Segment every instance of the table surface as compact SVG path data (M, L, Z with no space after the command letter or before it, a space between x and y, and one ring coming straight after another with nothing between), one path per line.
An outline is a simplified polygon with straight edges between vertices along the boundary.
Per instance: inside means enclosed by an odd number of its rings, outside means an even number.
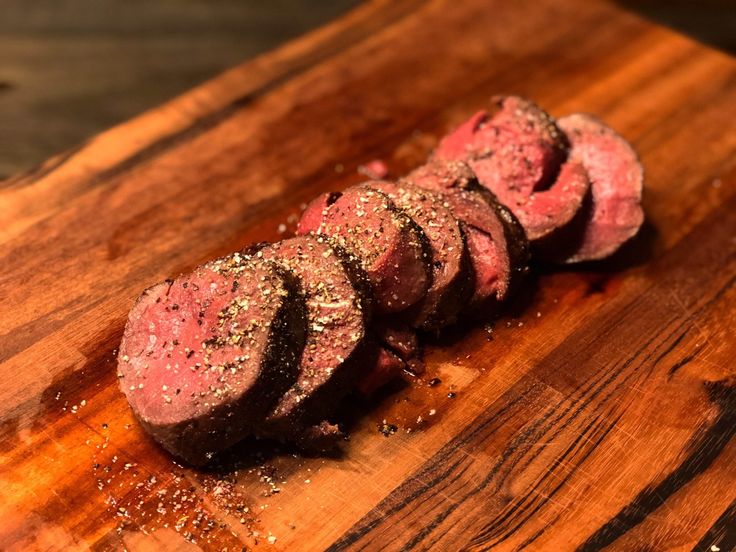
M276 550L602 550L730 550L736 546L736 288L736 62L722 42L717 48L612 2L583 0L426 2L375 0L307 36L235 68L177 98L0 184L0 373L7 384L0 393L0 549L235 550L243 546ZM209 472L177 466L137 427L116 384L114 355L132 300L148 285L254 241L280 239L282 223L289 233L302 204L320 192L357 183L359 164L381 157L396 176L421 163L440 135L498 93L517 93L534 99L556 116L581 110L601 116L635 145L647 172L644 205L648 220L640 235L610 261L565 269L538 266L525 289L493 325L459 329L426 346L427 375L386 391L369 405L354 401L343 414L352 434L341 455L308 458L266 443L245 442ZM398 428L388 437L376 429L385 420Z

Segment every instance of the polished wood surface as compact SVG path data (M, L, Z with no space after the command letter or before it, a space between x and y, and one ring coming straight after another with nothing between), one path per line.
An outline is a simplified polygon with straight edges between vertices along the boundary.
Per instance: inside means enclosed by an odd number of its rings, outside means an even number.
M736 63L731 56L609 2L584 0L511 2L385 2L370 2L315 33L234 69L197 89L2 184L0 191L0 373L7 385L0 389L0 549L240 550L243 546L271 550L602 550L729 550L736 546L736 342L733 329L736 322ZM345 412L352 433L341 456L306 458L264 443L245 443L208 473L177 466L140 431L116 385L114 355L131 301L148 285L251 242L282 237L292 230L301 205L319 192L359 181L358 165L382 157L396 176L422 162L438 137L496 93L516 93L533 98L555 115L584 110L602 117L635 144L647 172L644 204L648 220L639 237L608 262L560 270L539 266L525 291L495 324L462 329L426 346L428 375L388 391L371 404L352 404Z

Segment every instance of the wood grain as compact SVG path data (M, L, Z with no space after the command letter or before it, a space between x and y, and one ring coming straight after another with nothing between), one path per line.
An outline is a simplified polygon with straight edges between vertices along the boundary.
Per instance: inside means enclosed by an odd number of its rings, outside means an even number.
M684 550L733 549L736 494L736 343L733 338L736 264L736 63L732 57L607 2L414 2L371 1L315 33L246 64L23 175L5 181L0 190L0 373L8 384L0 392L0 549L172 550L253 547L275 550L600 550ZM608 262L558 271L545 266L493 327L464 328L427 347L428 375L382 394L373 404L354 404L345 410L352 437L337 457L306 458L266 443L246 442L209 473L177 466L138 429L116 384L114 354L129 307L141 288L252 241L281 238L280 223L291 229L301 204L320 192L358 182L358 165L382 157L396 175L421 162L440 134L469 114L495 92L529 95L556 115L582 110L602 117L634 143L647 170L645 205L648 223L639 237ZM386 438L376 428L384 419L398 426L398 432Z

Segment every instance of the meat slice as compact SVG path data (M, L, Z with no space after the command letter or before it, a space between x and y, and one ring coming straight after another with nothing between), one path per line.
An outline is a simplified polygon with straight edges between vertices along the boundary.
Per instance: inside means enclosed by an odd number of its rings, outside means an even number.
M524 228L528 239L542 247L549 241L555 240L571 225L584 204L590 186L585 169L577 161L566 161L568 144L564 134L559 130L550 116L530 101L513 96L495 98L496 111L492 116L486 112L478 113L442 140L433 155L435 159L467 162L482 185L493 193L497 200L511 211Z
M358 392L364 396L368 397L385 385L399 376L406 366L405 361L400 358L397 354L384 347L379 347L377 358L371 369L360 380L357 387Z
M479 183L474 173L470 168L468 164L462 161L449 161L433 158L424 165L420 166L399 182L406 182L424 188L443 193L451 189L459 189L474 190L479 189Z
M357 388L360 394L368 396L400 376L402 372L406 371L416 375L423 373L424 367L421 357L421 351L417 333L414 329L402 321L381 319L375 322L372 328L373 340L376 345L375 356L366 364L358 383Z
M274 263L245 257L237 253L203 265L190 273L157 285L144 292L130 312L118 356L120 385L140 423L161 445L175 455L193 464L204 464L214 455L251 433L279 398L296 380L300 355L305 341L306 321L304 300L295 278Z
M255 254L261 258L272 260L297 275L305 296L308 322L306 344L302 353L296 382L282 397L267 417L259 433L284 440L304 441L305 434L314 434L320 446L327 444L325 431L336 438L340 433L332 425L319 423L332 413L342 398L356 382L368 354L365 338L368 306L360 291L364 286L354 280L361 277L354 268L348 265L343 253L323 236L308 235L289 239L265 247ZM306 428L314 425L318 426L305 433Z
M308 234L318 228L327 212L327 208L339 198L342 193L336 192L327 192L320 195L307 204L298 222L296 233L300 235Z
M393 323L383 320L374 326L374 332L382 346L393 352L403 360L409 360L418 356L420 351L417 333L410 327L402 323Z
M402 311L421 300L431 285L430 253L426 237L420 228L383 193L365 186L357 186L348 189L344 192L315 200L318 204L308 206L301 219L298 228L299 234L316 233L330 236L355 259L366 273L376 305L376 310L385 313ZM313 215L321 211L321 219Z
M453 322L472 294L472 269L462 229L442 197L428 189L415 186L407 183L400 184L384 181L377 181L367 184L372 188L382 191L421 228L429 242L431 252L432 282L424 298L410 309L408 320L412 326L428 330L437 330Z
M592 187L592 205L586 217L579 247L562 260L569 263L600 259L611 254L637 233L644 220L644 215L641 205L643 182L643 170L636 153L626 140L605 124L590 115L574 114L559 120L559 126L566 134L571 144L570 157L583 165L590 179Z
M555 233L563 233L569 225L573 224L576 216L584 205L590 186L587 173L581 164L575 161L569 161L562 165L558 177L550 188L527 194L510 186L487 184L494 181L493 167L488 165L482 160L471 160L469 163L480 183L488 188L502 204L510 210L523 226L529 241L543 243L548 240L555 240Z
M493 113L482 111L475 114L471 119L443 138L433 154L436 158L448 161L462 161L483 160L486 176L483 184L493 190L508 187L528 196L532 191L543 189L553 182L560 165L566 159L567 145L564 135L555 124L553 118L531 101L517 96L497 96L492 99Z
M492 195L479 186L472 171L463 163L434 160L410 173L405 180L419 186L438 191L456 219L462 223L475 277L475 282L471 305L475 307L489 306L489 302L502 302L513 290L526 272L529 258L528 244L522 227L510 211L495 201Z

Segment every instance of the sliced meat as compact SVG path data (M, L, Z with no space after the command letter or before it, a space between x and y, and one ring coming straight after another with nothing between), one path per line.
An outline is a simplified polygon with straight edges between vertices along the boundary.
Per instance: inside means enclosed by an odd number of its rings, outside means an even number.
M430 330L437 330L455 321L460 311L466 304L472 293L472 271L462 229L442 197L430 190L406 183L400 185L395 183L384 181L377 181L367 184L372 188L377 189L384 193L420 227L428 239L431 253L432 283L423 299L411 308L407 318L414 327Z
M297 446L304 451L316 453L326 452L334 449L338 442L345 440L346 434L342 431L338 425L325 420L315 425L303 429L301 433L294 436L294 441Z
M460 161L447 161L439 159L430 159L426 164L419 167L413 171L406 177L400 181L442 193L452 189L458 189L475 190L479 189L479 183L474 173L467 163Z
M489 300L502 302L526 273L529 256L528 245L523 228L509 210L495 201L491 194L479 186L470 168L463 163L434 160L409 174L405 180L417 185L441 192L443 199L454 215L463 225L475 277L474 293L470 304L476 307L487 304Z
M130 313L118 355L120 385L138 419L146 430L170 452L193 464L205 464L212 456L248 435L296 379L299 359L305 341L306 321L304 300L295 279L280 267L267 261L246 258L238 253L206 264L179 278L156 285L142 294Z
M303 440L305 428L318 423L333 412L341 398L348 392L358 378L367 353L365 343L367 306L359 291L363 286L354 281L356 272L350 269L338 248L331 245L325 236L306 235L266 246L255 255L276 262L298 277L305 296L308 322L306 344L302 353L296 382L282 397L267 417L259 433L287 440Z
M326 192L313 199L306 207L302 214L298 223L296 234L301 235L307 234L318 228L327 212L327 208L341 195L339 192Z
M491 298L499 302L504 300L525 272L528 261L528 247L524 232L516 219L502 206L480 192L460 189L454 189L446 192L446 199L456 215L467 224L467 244L474 263L476 282L472 303L478 305Z
M523 227L529 240L541 243L555 239L570 225L583 206L590 186L586 172L580 163L574 161L566 162L568 142L551 117L532 102L513 96L495 98L496 111L492 116L486 112L480 112L443 139L432 156L437 159L467 162L482 185L493 193L497 200L511 210Z
M644 215L641 205L643 182L643 169L633 148L618 134L596 118L583 114L573 114L559 120L559 126L566 134L571 144L570 157L583 165L590 179L592 187L592 205L587 214L581 240L578 248L563 259L567 263L600 259L611 254L637 233L644 220Z
M473 304L483 303L490 298L497 297L497 288L503 281L503 263L501 258L502 252L491 236L487 233L471 226L467 231L468 246L473 263L475 276L475 286L472 300Z
M365 396L369 396L382 387L400 375L406 366L406 363L394 353L383 347L380 346L377 359L371 370L366 373L361 379L358 384L357 389L359 393Z
M400 375L405 370L417 374L423 373L423 366L417 332L411 327L402 321L381 319L375 322L373 326L373 340L376 345L376 356L371 358L369 363L367 363L357 387L361 394L368 396Z
M483 160L485 177L481 182L493 191L502 188L510 188L521 194L528 195L536 190L544 189L553 182L560 165L566 159L567 145L564 135L559 130L550 116L531 101L515 96L496 96L492 101L494 109L492 115L485 111L478 112L468 121L442 139L433 155L438 159L461 161Z
M416 332L408 326L400 324L391 324L380 321L374 329L376 345L376 356L370 357L370 363L366 365L357 387L359 393L365 396L369 396L395 379L405 372L415 375L421 375L425 369Z
M399 323L391 323L387 321L380 321L373 327L378 340L384 347L393 352L403 360L409 360L418 356L420 351L417 334L412 328L405 324Z
M432 159L446 161L464 161L475 155L475 138L480 129L485 126L490 118L490 114L485 109L477 112L467 120L442 138L432 154Z
M319 199L316 206L307 208L297 228L300 234L311 232L329 236L352 255L366 273L378 311L385 313L402 311L421 300L431 285L430 253L426 237L420 228L382 192L363 186L357 186L325 199ZM319 221L313 215L321 204L323 217Z
M569 161L562 165L557 179L550 188L526 194L511 187L486 185L494 179L493 167L485 164L484 160L469 161L471 167L477 176L480 183L485 186L496 196L497 200L509 209L520 222L530 242L540 242L554 239L555 234L564 232L567 226L573 223L576 215L584 205L590 186L586 171L581 164L575 161Z

